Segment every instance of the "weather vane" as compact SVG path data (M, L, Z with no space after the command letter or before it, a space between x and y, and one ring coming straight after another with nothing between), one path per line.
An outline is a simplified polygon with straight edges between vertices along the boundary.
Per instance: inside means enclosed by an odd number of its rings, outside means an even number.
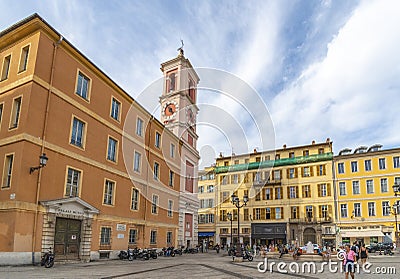
M181 38L181 47L180 47L176 50L179 51L179 54L182 55L184 54L183 48L184 44L183 40Z

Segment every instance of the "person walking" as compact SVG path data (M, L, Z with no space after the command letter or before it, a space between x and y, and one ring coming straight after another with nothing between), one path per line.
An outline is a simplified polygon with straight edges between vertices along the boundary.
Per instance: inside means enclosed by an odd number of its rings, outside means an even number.
M361 263L363 267L364 265L365 264L368 257L368 252L365 246L365 243L363 243L361 248L360 249L360 253Z
M356 255L354 251L352 250L351 249L350 244L346 244L345 249L345 256L343 264L344 264L345 278L346 279L348 279L350 273L351 278L354 279L355 265L354 265L356 261Z

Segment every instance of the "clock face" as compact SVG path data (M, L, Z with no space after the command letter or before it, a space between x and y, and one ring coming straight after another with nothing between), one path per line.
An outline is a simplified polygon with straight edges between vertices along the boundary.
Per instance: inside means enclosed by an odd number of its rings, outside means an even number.
M168 120L173 118L176 116L178 109L178 104L174 101L170 102L168 102L164 104L162 111L163 116Z

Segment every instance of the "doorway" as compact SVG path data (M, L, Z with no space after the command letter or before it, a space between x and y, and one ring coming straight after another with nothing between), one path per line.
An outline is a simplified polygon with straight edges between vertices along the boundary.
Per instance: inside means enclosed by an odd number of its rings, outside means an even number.
M54 248L55 258L61 260L78 260L79 258L80 237L81 229L81 221L79 220L63 218L57 218L56 221Z

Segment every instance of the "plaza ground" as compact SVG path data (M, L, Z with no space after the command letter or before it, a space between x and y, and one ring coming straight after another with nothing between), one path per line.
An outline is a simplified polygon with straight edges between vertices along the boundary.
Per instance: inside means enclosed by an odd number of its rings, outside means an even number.
M218 255L214 250L207 253L192 254L173 257L159 257L158 259L146 261L136 260L131 262L118 260L103 260L87 263L64 263L56 262L54 267L49 269L39 266L0 266L0 278L14 279L19 278L100 278L108 279L119 278L161 278L165 279L174 278L290 278L318 278L331 279L344 278L344 274L339 272L329 272L328 265L324 266L324 272L319 272L322 260L314 256L317 273L291 273L288 266L294 262L288 254L280 260L275 253L268 256L268 264L275 263L272 274L268 269L265 273L259 272L257 267L260 262L264 262L264 258L256 257L253 262L244 261L240 263L232 261L232 258L222 251ZM383 278L387 279L398 278L400 271L400 255L398 251L394 256L381 256L377 254L371 255L369 261L372 264L370 268L370 275L360 270L360 274L356 274L356 278ZM288 271L287 275L277 271L277 263L281 263L282 269ZM304 257L296 261L300 268L307 258ZM397 274L376 274L377 271L384 271Z

